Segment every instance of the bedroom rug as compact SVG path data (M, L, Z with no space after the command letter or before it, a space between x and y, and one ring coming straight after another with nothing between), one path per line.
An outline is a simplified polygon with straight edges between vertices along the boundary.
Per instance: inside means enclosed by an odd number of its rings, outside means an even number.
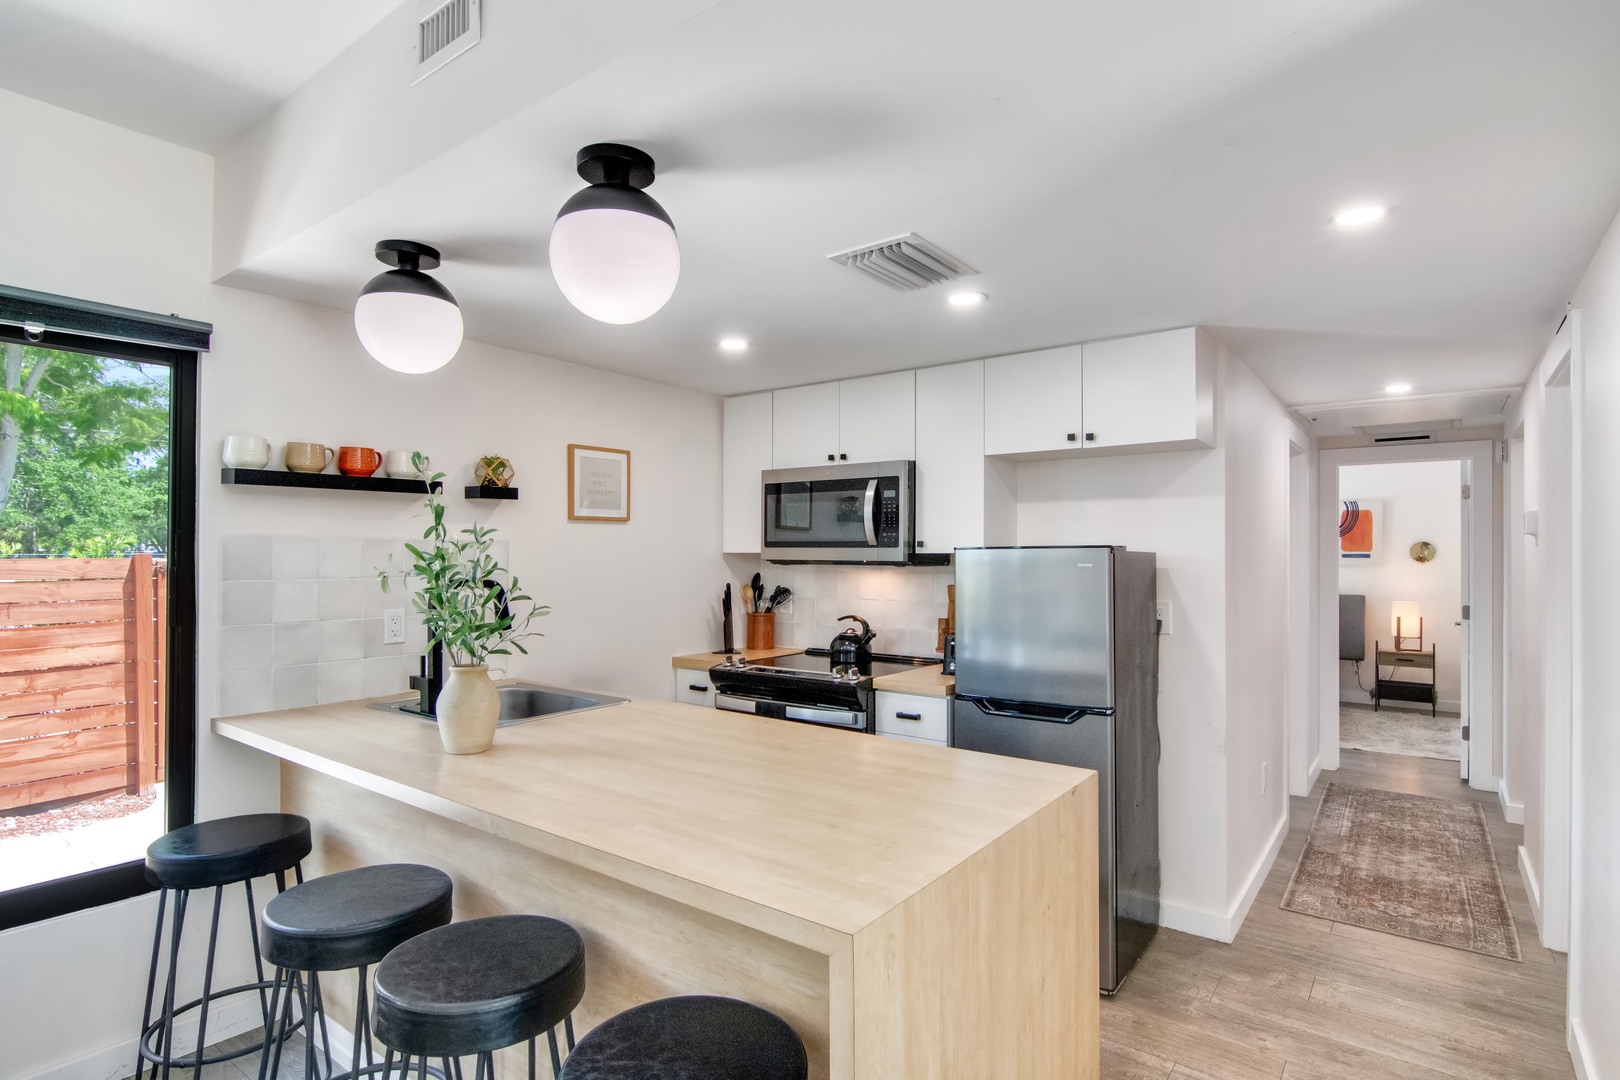
M1425 711L1386 708L1376 712L1369 706L1340 704L1340 748L1459 761L1461 751L1460 718L1454 714L1432 717Z
M1521 959L1518 939L1493 854L1483 812L1479 804L1329 783L1326 788L1306 845L1280 905L1287 910L1514 961Z

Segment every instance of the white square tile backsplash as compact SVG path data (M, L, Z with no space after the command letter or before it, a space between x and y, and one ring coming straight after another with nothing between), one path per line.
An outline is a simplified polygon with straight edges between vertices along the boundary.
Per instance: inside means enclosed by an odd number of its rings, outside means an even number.
M867 620L877 632L876 651L925 656L937 655L937 621L947 615L947 587L955 580L951 568L921 568L889 569L829 566L777 567L767 564L760 568L767 595L780 583L795 591L790 611L778 615L776 633L777 645L798 648L826 645L844 626L837 621L842 615L858 615Z
M254 536L232 536L223 540L218 716L306 706L409 691L408 676L416 670L416 657L425 647L426 631L401 588L384 595L375 575L377 567L404 568L405 551L399 540ZM406 644L383 644L383 610L406 609Z

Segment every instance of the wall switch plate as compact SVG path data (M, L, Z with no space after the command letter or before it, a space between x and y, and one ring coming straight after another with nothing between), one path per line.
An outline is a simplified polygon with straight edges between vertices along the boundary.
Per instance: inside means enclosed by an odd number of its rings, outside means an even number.
M405 613L403 609L391 609L383 611L383 623L382 644L402 644L405 640Z
M1158 624L1158 634L1163 635L1172 635L1172 609L1171 602L1167 600L1156 600L1156 616Z

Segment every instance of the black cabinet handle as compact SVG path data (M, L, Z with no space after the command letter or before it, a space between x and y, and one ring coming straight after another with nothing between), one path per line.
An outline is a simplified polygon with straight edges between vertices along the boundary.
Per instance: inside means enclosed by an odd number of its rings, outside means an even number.
M699 684L689 684L689 690L700 693L708 693L711 687Z
M838 454L839 460L847 460L847 454L843 453Z
M836 457L832 454L827 454L827 461L834 461Z
M924 541L919 540L915 542L915 547L919 549L924 548L926 545Z
M895 715L897 719L916 721L920 721L922 718L921 714L915 713L897 711Z
M1096 440L1096 435L1092 432L1087 432L1084 437L1086 442L1092 442Z
M1077 441L1077 433L1068 433L1066 436L1066 441L1073 442Z

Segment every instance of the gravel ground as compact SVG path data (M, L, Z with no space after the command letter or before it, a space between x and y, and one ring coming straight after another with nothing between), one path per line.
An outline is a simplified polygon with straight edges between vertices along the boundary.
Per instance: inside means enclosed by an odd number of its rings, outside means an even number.
M40 813L0 816L0 840L14 837L47 835L69 831L94 821L114 819L137 813L151 806L157 797L156 791L143 796L119 793L96 798Z

